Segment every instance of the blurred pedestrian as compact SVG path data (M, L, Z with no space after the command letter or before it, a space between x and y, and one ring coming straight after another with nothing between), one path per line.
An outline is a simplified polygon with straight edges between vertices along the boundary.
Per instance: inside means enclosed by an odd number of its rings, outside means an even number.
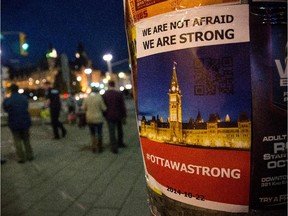
M76 114L78 111L77 103L76 101L74 92L72 92L67 99L68 115L68 122L69 124L73 124L76 123L77 116Z
M86 121L89 127L91 138L92 147L92 151L94 152L98 151L100 154L103 150L102 144L103 134L102 136L103 123L105 119L103 113L107 110L106 106L102 97L99 93L99 89L95 88L92 88L92 91L88 97L84 99L83 104L83 109L85 112L86 117Z
M29 130L31 126L31 118L28 111L28 98L24 95L18 93L18 85L12 84L10 88L11 96L3 101L3 105L4 111L8 112L8 125L12 133L16 150L17 155L19 159L17 163L25 163L26 160L30 161L34 159L33 151L30 142L30 137ZM23 144L25 150L23 150ZM2 159L1 162L2 164Z
M44 84L44 88L46 91L46 106L49 107L51 123L52 129L53 129L54 139L60 139L58 128L60 128L62 133L62 137L65 137L67 133L67 131L59 120L60 113L61 109L61 102L59 94L59 90L55 89L51 87L51 83L48 81L47 80Z
M123 128L122 124L125 124L127 115L125 103L124 99L123 94L115 89L115 82L113 81L109 81L108 84L108 89L103 96L107 109L105 116L108 124L110 141L111 147L111 151L116 154L118 153L118 147L126 147L126 146L123 142ZM116 139L116 128L117 130L118 139Z

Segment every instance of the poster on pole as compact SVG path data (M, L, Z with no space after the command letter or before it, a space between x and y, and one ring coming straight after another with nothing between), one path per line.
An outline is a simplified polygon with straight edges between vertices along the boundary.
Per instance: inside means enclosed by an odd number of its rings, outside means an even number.
M136 23L137 59L137 102L140 139L149 187L163 197L193 206L213 210L231 212L248 212L249 205L251 130L251 80L250 75L248 5L232 5L224 7L214 7L212 11L204 7L188 9L153 17Z

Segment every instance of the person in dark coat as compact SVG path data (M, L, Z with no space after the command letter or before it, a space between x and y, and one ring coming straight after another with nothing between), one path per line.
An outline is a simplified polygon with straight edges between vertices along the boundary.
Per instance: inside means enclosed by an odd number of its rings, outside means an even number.
M118 147L126 147L126 146L123 142L123 128L122 124L126 122L127 113L124 98L121 92L115 90L115 82L113 81L109 81L108 84L109 89L107 90L103 96L107 109L105 113L105 117L107 121L109 130L109 134L111 147L111 151L116 154L118 153ZM118 139L116 139L116 128L117 130Z
M16 150L17 155L19 159L18 162L21 163L25 163L26 159L30 161L34 159L33 152L32 148L30 144L30 137L29 130L31 126L31 118L28 111L28 98L24 95L18 93L18 85L12 84L10 88L11 92L11 97L7 98L3 101L3 105L4 111L8 112L8 125L12 133L14 139L14 143ZM25 150L23 150L23 144Z
M61 109L61 103L59 93L60 92L56 89L51 88L51 84L48 80L46 83L45 81L44 87L46 91L46 97L47 101L46 102L46 106L50 108L50 115L52 130L53 128L54 139L60 139L58 128L60 128L62 133L62 137L65 137L67 133L67 131L59 120L60 113Z

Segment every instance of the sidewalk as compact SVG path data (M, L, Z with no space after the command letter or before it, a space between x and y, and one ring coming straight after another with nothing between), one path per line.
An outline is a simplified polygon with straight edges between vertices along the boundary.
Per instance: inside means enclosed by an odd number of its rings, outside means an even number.
M2 157L8 161L1 166L1 216L53 216L57 215L68 216L149 216L149 208L147 203L146 186L140 145L138 138L134 107L132 101L127 101L128 114L127 123L124 127L124 141L128 147L120 150L117 155L111 153L108 144L108 131L106 123L104 125L104 152L101 154L93 154L90 148L90 135L87 127L81 129L76 125L65 125L68 132L67 137L57 140L52 140L52 130L50 125L35 125L30 129L31 137L31 142L35 155L35 160L24 164L18 164L13 145L12 136L7 126L1 127L1 145Z

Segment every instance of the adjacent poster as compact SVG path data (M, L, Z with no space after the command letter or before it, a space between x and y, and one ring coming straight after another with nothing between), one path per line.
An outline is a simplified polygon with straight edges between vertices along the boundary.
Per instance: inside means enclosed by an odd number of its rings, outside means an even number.
M287 88L288 84L287 61L287 24L281 24L282 20L275 16L272 20L267 20L265 16L252 15L250 24L251 28L251 68L253 100L253 134L252 159L253 157L252 168L253 177L251 180L251 199L250 204L252 209L287 209L287 107L288 95ZM263 19L265 19L266 24L263 24Z
M182 10L184 9L202 6L213 5L221 5L236 4L242 2L239 0L193 0L195 1L187 0L129 0L130 10L130 12L132 15L133 22L137 22L143 19L166 13L177 10Z
M249 212L250 168L252 113L252 106L249 45L249 11L247 5L229 5L231 6L209 8L205 7L187 9L156 16L140 21L136 23L137 71L136 87L137 116L139 123L139 132L148 184L150 188L162 198L177 203L183 203L205 209L227 212ZM156 206L159 210L162 206Z

